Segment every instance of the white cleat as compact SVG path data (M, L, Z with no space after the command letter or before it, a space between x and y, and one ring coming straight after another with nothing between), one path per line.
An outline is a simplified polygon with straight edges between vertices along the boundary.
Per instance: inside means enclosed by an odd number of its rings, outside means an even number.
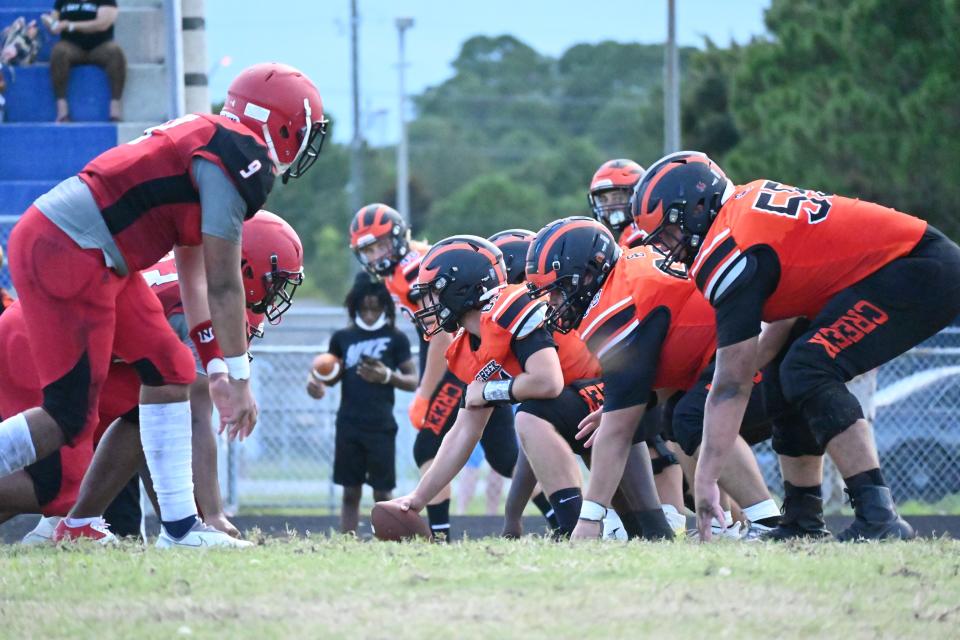
M215 547L238 548L246 548L254 546L252 542L236 539L219 530L207 525L198 518L192 528L181 538L177 539L169 535L163 525L155 546L160 549L179 548L206 548Z
M29 546L48 544L53 544L54 531L61 519L58 515L50 517L41 517L34 529L27 533L21 541L21 544Z
M774 529L758 523L750 522L746 530L742 535L741 539L744 541L754 541L763 540L766 535Z
M628 538L626 531L622 522L615 510L610 507L602 521L602 540L607 541L626 541Z

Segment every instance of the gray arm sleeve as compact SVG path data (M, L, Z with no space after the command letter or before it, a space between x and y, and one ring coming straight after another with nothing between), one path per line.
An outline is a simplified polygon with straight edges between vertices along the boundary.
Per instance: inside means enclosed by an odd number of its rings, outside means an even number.
M192 171L199 191L201 207L201 233L215 236L239 244L241 243L242 227L246 210L246 203L234 185L219 166L203 158L194 158L192 162Z

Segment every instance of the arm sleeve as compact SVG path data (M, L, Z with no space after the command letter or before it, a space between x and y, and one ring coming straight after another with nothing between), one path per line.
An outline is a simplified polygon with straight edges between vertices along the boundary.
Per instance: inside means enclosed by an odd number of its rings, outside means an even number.
M719 283L710 302L714 306L717 324L717 347L722 348L752 338L760 333L763 305L776 288L780 274L779 262L775 253L767 248L758 248L744 253L727 273L731 274Z
M510 346L512 351L523 368L525 368L527 359L536 352L546 348L551 348L556 349L557 345L551 333L545 328L541 326L536 329L522 338L512 338Z
M647 403L654 382L662 344L669 329L670 315L666 308L660 307L651 312L629 335L614 348L605 353L600 360L603 371L604 397L603 411L607 412Z
M194 158L192 162L193 173L200 197L201 209L201 227L202 233L215 236L237 244L241 243L242 227L247 206L244 200L232 182L216 164L201 158Z
M342 336L342 332L338 330L339 331L334 332L330 339L328 347L328 352L343 360L343 350L341 342Z

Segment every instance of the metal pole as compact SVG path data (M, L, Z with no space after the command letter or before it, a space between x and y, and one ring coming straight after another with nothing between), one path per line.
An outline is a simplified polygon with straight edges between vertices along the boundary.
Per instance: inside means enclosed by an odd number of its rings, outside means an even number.
M363 148L362 125L360 116L359 74L358 51L358 39L359 19L357 7L357 0L351 0L351 70L352 86L353 120L354 129L351 144L350 167L350 182L348 191L351 213L359 209L362 205L364 179L362 154Z
M406 110L405 75L405 31L412 26L414 22L412 18L396 18L396 25L399 38L399 60L398 65L399 87L399 113L400 139L397 150L397 209L401 216L409 223L410 219L409 200L408 155L408 144Z
M668 9L667 39L665 48L664 83L664 150L665 154L680 150L680 119L679 80L678 57L676 42L676 15L675 0L667 0Z
M185 91L185 108L187 113L209 113L211 109L208 87L207 64L205 32L205 17L204 0L182 0L183 64Z

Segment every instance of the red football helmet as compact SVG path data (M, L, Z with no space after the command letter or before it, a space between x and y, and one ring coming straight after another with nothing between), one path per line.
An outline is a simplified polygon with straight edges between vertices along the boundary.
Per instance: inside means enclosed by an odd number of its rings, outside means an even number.
M591 180L588 201L595 218L615 232L619 232L631 223L628 201L634 187L644 174L644 168L634 161L627 159L616 159L605 162L596 172ZM597 197L606 192L619 192L620 196L615 201L602 204Z
M261 209L245 223L243 229L241 269L248 309L257 314L263 314L271 324L276 324L284 312L290 307L296 289L303 281L303 250L299 237L290 225L273 213Z
M328 121L324 117L321 97L315 86L307 76L295 68L277 63L263 63L251 66L240 73L229 86L221 114L243 124L263 139L283 181L303 175L316 160L327 132Z

